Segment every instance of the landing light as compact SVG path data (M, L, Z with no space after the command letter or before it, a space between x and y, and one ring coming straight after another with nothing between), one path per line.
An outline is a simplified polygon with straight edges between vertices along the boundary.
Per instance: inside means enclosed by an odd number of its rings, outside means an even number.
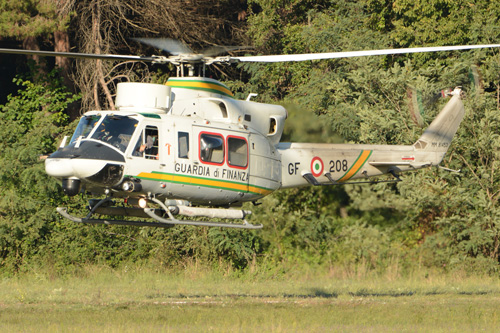
M140 198L138 202L139 207L143 208L143 209L147 207L147 200L143 198Z
M128 180L130 181L126 181L122 184L122 188L124 191L131 192L136 192L141 190L142 188L141 184Z
M133 184L130 182L124 182L122 186L122 189L125 191L133 191Z

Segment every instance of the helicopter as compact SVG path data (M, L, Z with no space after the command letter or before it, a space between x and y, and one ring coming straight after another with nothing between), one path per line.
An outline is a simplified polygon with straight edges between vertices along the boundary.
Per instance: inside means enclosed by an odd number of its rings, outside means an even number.
M176 65L178 76L169 78L166 84L123 82L118 84L114 110L84 112L73 135L64 137L57 150L45 159L45 172L60 181L64 193L70 197L85 192L96 198L89 200L89 212L84 218L71 215L65 207L57 207L57 211L64 217L76 223L161 227L165 228L180 225L259 229L264 225L249 223L246 218L252 211L234 208L245 202L254 202L278 190L295 187L374 183L373 177L388 174L392 179L379 181L401 181L400 173L440 165L465 114L462 89L456 88L448 94L451 98L415 143L411 145L334 144L280 142L288 113L284 106L260 103L250 100L257 94L251 94L244 100L237 100L226 85L205 75L205 67L212 64L231 64L245 62L271 62L304 61L353 57L492 48L498 48L500 44L430 47L326 53L250 56L216 56L193 52L189 47L175 40L138 38L138 41L168 52L170 56L109 55L11 49L0 49L0 53L126 61L136 61Z

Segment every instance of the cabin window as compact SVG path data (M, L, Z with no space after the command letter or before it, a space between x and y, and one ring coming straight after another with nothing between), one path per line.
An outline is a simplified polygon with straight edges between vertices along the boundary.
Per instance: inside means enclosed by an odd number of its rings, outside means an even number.
M242 168L246 168L248 164L248 145L247 141L243 138L235 137L227 137L228 161L228 165Z
M189 133L185 132L178 132L178 157L181 158L186 159L188 158L189 150Z
M158 128L154 126L146 126L142 132L137 142L133 152L133 156L142 157L149 159L159 159L159 143Z
M223 164L224 160L224 140L222 136L217 134L201 133L200 136L200 160L205 163Z

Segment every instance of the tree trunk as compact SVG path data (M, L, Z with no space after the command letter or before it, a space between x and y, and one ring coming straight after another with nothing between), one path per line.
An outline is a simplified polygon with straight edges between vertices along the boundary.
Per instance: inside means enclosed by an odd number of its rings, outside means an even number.
M37 37L29 36L23 40L23 48L29 50L34 50L39 51L40 47L36 38ZM43 73L46 73L46 68L45 64L42 60L41 62L40 56L36 55L27 55L28 60L33 60L38 67L37 69L38 69L39 74L43 75Z
M75 88L74 85L70 78L70 59L65 57L56 57L55 62L56 66L60 68L62 77L65 85L73 92ZM70 52L70 45L68 33L64 31L54 31L54 51L59 52Z

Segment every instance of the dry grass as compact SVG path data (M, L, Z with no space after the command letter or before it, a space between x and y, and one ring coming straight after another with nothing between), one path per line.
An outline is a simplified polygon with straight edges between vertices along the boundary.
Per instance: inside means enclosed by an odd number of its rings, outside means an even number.
M151 331L159 329L165 331L326 331L393 331L407 330L432 331L495 330L500 324L500 281L494 278L470 277L458 274L452 275L421 273L395 279L392 273L380 275L376 274L345 278L346 273L333 269L304 271L266 277L248 273L242 275L229 271L219 272L192 265L181 271L165 271L157 272L139 267L114 270L102 267L86 267L77 276L53 278L44 273L36 273L0 280L0 331Z

